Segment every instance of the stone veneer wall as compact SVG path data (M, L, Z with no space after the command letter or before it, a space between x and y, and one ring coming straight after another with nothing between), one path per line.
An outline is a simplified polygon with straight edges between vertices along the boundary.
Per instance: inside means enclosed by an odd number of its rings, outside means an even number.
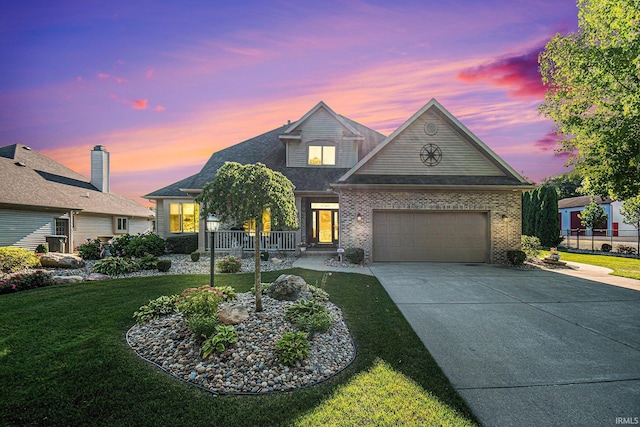
M490 262L495 263L507 263L506 251L521 248L521 191L464 191L454 192L432 191L371 191L339 189L340 201L340 244L342 248L359 247L364 249L366 262L372 262L373 210L479 211L489 212L490 222ZM358 213L362 215L362 221L358 222L356 218Z

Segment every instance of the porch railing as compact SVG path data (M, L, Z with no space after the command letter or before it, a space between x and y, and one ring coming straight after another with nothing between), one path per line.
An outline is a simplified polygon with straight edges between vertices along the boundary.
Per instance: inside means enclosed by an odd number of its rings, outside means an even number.
M250 233L242 230L224 230L215 232L215 247L216 251L227 252L234 248L242 247L244 251L250 251L254 250L254 233ZM271 231L261 233L260 249L268 251L296 251L296 231ZM210 249L210 236L207 232L207 249Z

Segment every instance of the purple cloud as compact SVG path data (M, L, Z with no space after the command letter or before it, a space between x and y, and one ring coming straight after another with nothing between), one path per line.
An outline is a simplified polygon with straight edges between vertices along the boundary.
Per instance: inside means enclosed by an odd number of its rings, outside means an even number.
M513 98L528 97L543 98L546 91L545 87L542 83L540 74L538 68L538 56L544 47L537 47L522 55L505 57L476 67L466 69L457 74L457 78L461 81L468 83L485 83L491 86L507 88L507 95Z

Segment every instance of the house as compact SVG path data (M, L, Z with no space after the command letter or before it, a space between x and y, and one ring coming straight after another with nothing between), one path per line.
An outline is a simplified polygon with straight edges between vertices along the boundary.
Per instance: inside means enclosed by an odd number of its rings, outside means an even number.
M200 249L206 246L204 219L199 219L199 208L194 199L206 183L214 179L217 169L229 160L245 164L260 162L288 177L294 185L300 225L295 239L317 248L364 248L366 261L405 261L504 262L507 250L520 248L521 212L521 192L534 188L492 151L439 103L434 98L388 137L336 113L322 101L298 120L214 153L199 173L144 196L156 203L158 233L163 237L198 232Z
M622 206L622 202L608 198L603 198L599 196L579 196L559 200L558 207L560 228L562 236L575 235L579 232L583 235L607 236L620 237L636 237L638 232L633 225L624 223L624 218L620 212ZM594 198L595 202L603 208L607 218L607 222L594 227L594 230L588 230L583 226L578 214L588 206L591 202L592 197Z
M25 145L13 144L0 148L0 246L16 246L34 250L40 244L48 243L54 249L69 252L90 238L103 237L109 238L126 233L134 234L153 231L155 213L138 203L110 191L110 156L102 145L95 146L91 153L91 179L86 178Z

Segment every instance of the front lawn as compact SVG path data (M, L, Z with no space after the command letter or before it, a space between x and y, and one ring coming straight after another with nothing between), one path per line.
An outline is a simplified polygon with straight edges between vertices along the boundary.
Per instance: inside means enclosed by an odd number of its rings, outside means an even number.
M640 279L640 259L639 259L602 255L562 252L561 255L561 260L605 267L613 270L613 275L636 279ZM549 251L542 252L541 257L545 257L549 255Z
M341 307L359 352L355 361L345 372L322 384L293 392L258 396L215 396L171 377L136 356L126 343L125 334L134 321L132 314L143 304L162 295L180 293L184 288L206 285L209 277L200 275L134 278L49 287L0 296L0 425L185 425L264 426L287 425L476 425L474 417L376 279L358 274L334 273L328 279L326 288L333 302ZM234 286L240 292L247 292L253 284L253 274L231 275L216 275L216 286ZM286 272L302 276L310 284L320 283L322 272L294 269ZM263 281L273 281L281 272L263 273Z

